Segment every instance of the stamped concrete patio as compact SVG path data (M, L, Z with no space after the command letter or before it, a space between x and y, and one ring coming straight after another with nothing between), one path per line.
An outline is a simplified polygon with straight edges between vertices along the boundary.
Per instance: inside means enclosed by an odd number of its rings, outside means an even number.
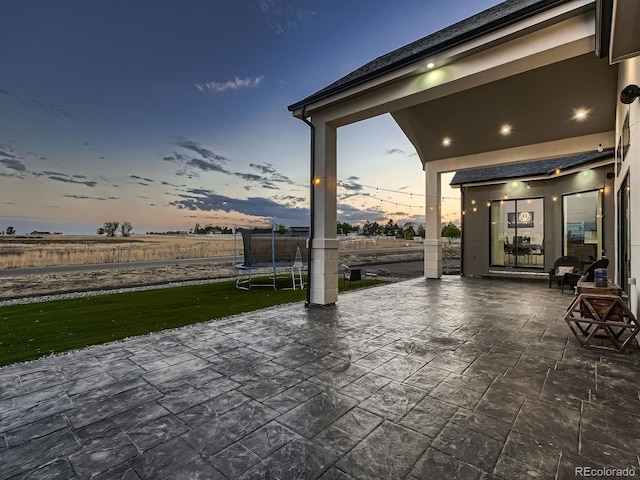
M161 333L0 369L0 478L5 479L297 479L576 479L576 467L630 469L639 478L640 426L640 352L635 345L623 355L582 349L561 317L572 297L542 283L456 278L426 281L419 279L344 294L335 308L308 310L298 303L234 318Z

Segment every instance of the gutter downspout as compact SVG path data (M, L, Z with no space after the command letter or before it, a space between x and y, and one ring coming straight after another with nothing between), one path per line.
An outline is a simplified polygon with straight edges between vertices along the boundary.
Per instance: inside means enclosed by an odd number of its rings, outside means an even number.
M314 191L315 155L315 126L306 118L305 111L306 106L302 105L301 115L300 119L310 127L310 226L307 250L307 271L308 277L305 307L308 308L311 303L311 293L312 265L312 248L314 236L314 202L315 198Z

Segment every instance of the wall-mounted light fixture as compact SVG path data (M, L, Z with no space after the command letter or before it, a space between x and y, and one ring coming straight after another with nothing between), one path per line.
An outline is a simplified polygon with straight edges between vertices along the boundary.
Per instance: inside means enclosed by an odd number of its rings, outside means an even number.
M640 87L634 84L630 84L621 91L620 98L621 103L626 104L631 104L636 98L640 97Z

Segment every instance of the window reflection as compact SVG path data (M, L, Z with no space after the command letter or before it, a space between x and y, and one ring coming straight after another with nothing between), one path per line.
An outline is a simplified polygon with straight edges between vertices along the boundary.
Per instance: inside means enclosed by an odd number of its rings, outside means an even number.
M491 262L493 266L533 267L544 268L544 213L543 208L544 202L542 198L515 200L503 200L491 202Z
M584 192L563 196L564 227L563 238L565 255L575 256L584 261L594 261L602 257L602 211L601 194L599 190Z

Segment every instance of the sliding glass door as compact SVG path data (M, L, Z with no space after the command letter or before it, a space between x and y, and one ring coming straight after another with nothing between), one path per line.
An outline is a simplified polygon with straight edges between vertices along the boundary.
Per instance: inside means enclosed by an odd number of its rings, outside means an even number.
M538 268L544 268L544 200L540 198L530 199L504 200L491 202L491 266L531 267Z

